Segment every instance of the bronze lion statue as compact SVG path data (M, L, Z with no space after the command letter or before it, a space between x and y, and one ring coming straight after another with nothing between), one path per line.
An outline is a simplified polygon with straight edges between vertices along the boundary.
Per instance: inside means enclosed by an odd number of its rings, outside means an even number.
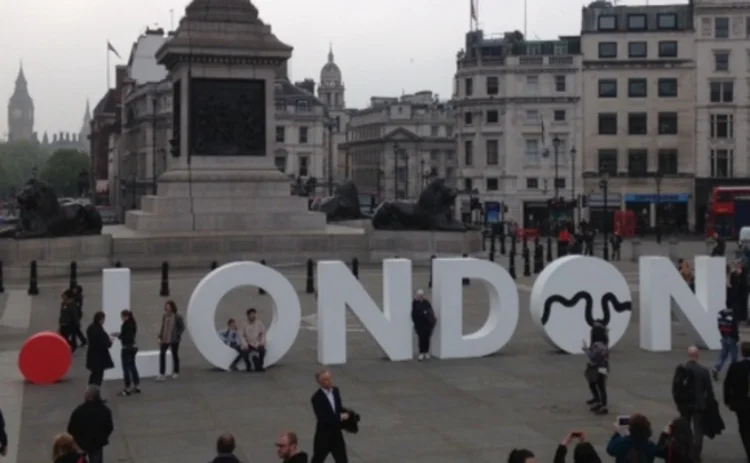
M92 235L100 234L103 226L102 219L94 205L75 202L66 202L61 204L51 187L45 183L38 180L33 179L28 181L16 196L17 207L19 216L15 229L5 230L1 233L0 237L11 237L19 239L29 238Z
M431 182L421 193L417 201L383 201L374 212L372 220L374 229L453 231L467 231L466 225L454 219L453 214L457 191L445 183L444 179L436 179Z
M347 181L336 187L333 196L325 197L314 201L311 206L311 210L325 213L328 221L350 220L363 218L364 216L360 207L358 190L355 184L351 181Z

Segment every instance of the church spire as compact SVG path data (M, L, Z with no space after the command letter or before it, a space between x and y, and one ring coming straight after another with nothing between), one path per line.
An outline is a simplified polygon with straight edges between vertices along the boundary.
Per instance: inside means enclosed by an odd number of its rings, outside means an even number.
M84 123L88 123L91 119L90 104L88 99L87 98L86 102L84 118L83 117Z
M20 89L24 89L27 87L27 83L23 69L23 64L21 60L19 67L19 71L16 80L16 87Z
M334 63L334 56L332 46L332 42L329 42L329 48L328 59L328 63Z

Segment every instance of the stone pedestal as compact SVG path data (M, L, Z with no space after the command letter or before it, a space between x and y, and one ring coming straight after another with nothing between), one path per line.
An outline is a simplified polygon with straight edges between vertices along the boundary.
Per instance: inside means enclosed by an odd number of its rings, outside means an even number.
M297 230L325 232L325 214L308 211L306 198L290 196L290 180L275 168L273 156L275 146L274 93L275 79L279 70L291 56L292 48L276 39L269 26L260 21L257 10L249 0L193 0L174 35L156 54L157 59L168 68L173 87L173 142L178 154L168 156L166 172L158 178L158 196L147 196L142 199L141 210L126 212L126 226L131 230L148 233L212 232Z

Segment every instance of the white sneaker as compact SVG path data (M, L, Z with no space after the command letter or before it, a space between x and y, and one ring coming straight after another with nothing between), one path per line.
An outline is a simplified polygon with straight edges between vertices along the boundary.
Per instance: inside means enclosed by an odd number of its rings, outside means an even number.
M174 373L171 375L171 379L176 379L180 376L176 373Z
M156 381L163 381L165 380L165 376L161 375L159 375L156 377Z
M421 361L425 359L424 354L419 354L417 358L418 361Z
M430 359L431 357L432 356L428 353L426 354L424 354L424 358L426 359Z

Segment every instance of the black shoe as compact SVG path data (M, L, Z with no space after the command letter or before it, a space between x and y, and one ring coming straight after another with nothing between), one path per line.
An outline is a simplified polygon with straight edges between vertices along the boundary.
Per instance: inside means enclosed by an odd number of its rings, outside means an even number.
M128 389L124 389L116 394L121 397L126 397L131 395L131 393Z
M602 406L602 405L598 403L596 403L590 407L590 411L592 412L596 412L603 407Z
M599 403L598 399L590 399L586 401L587 406L588 405L591 406L595 405Z
M597 415L606 415L608 414L608 410L607 407L601 407L596 410L593 412Z
M231 365L229 369L230 369L231 372L235 372L239 371L236 365Z
M711 371L712 379L713 377L714 381L718 381L719 379L719 374L717 370L713 369Z
M141 394L141 390L137 387L135 387L131 390L131 394Z
M84 347L89 343L86 341L82 341L80 345L80 347Z

